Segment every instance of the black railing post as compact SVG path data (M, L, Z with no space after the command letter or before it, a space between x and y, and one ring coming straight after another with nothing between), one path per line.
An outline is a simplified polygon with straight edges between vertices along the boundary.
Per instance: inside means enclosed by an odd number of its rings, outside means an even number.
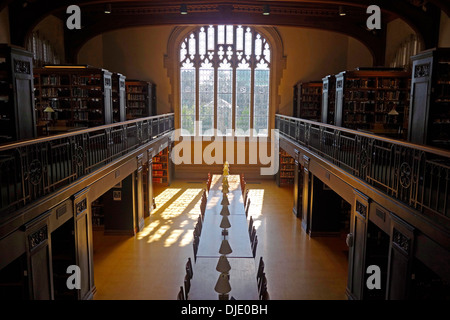
M293 139L303 146L351 174L363 180L392 197L420 211L431 210L438 214L450 217L448 210L450 182L450 152L426 146L417 145L362 132L288 116L276 115L275 123L281 134Z

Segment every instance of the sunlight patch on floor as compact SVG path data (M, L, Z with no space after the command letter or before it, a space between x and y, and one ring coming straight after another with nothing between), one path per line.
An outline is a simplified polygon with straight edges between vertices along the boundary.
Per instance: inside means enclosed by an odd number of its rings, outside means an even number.
M159 226L160 222L160 220L154 220L156 221L152 221L148 226L144 227L142 231L137 234L137 239L140 240L141 240L146 237L154 230Z
M172 219L184 213L199 213L198 210L194 211L195 207L186 212L191 204L194 207L196 206L191 201L204 189L188 189L167 207L164 211L160 213L160 217L165 220Z
M164 247L169 247L177 242L177 241L182 234L185 230L181 229L174 229L176 230L172 230L170 234L164 242Z
M263 209L264 195L264 189L249 189L248 197L250 200L250 205L248 215L252 217L254 222L253 224L257 230L263 221L261 221Z
M156 207L152 212L152 214L158 211L161 207L172 199L176 194L182 190L181 188L167 188L157 196L155 198L155 207Z

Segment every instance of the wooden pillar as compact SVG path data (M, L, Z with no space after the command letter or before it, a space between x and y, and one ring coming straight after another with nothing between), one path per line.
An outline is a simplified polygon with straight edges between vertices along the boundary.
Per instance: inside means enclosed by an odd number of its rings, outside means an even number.
M355 199L352 208L350 227L350 232L347 236L347 244L349 247L349 265L348 282L346 292L347 296L351 299L359 300L363 299L363 294L365 283L365 253L366 245L367 227L369 207L369 198L355 189Z
M153 209L154 204L153 201L153 193L152 172L153 148L152 148L147 151L147 161L145 165L144 166L143 174L144 190L144 218L150 216L151 213Z
M300 163L298 158L299 154L298 150L295 150L296 154L295 160L294 177L294 195L293 212L296 217L301 218L302 216L302 212L303 184L303 168Z
M309 171L309 159L307 156L303 156L303 180L302 203L302 208L301 212L302 216L302 228L306 231L304 232L309 232L310 224L309 226L310 221L309 220L310 212L311 190L311 174Z
M75 225L74 224L76 254L76 265L80 268L81 282L81 286L78 297L81 300L93 299L93 293L95 290L93 272L93 252L92 229L92 220L90 210L90 206L88 206L88 194L89 188L85 188L73 196L74 212L74 219Z
M143 154L139 154L137 157L137 168L134 181L135 181L134 189L135 203L136 208L135 213L136 221L135 228L135 232L138 232L142 230L144 226L144 203L143 174Z
M35 300L53 300L53 289L51 257L51 245L48 218L51 212L49 211L24 225L25 237L26 238L28 274L29 282L28 286L30 299Z
M389 266L386 300L404 300L410 298L411 276L412 265L414 256L413 251L415 239L414 235L415 229L399 218L391 213L391 235L390 233L391 242L389 256Z

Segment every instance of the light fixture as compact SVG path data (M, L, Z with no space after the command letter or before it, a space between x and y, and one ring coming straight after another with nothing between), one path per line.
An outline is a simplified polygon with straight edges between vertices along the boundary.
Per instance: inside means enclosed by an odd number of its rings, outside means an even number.
M393 116L398 116L399 114L396 110L395 106L390 110L392 111L389 111L388 115Z
M184 15L188 14L187 5L185 4L181 4L180 7L180 13Z
M230 222L227 215L223 215L223 216L222 220L220 224L220 228L225 229L230 228L231 226Z
M221 273L219 277L214 290L222 295L224 295L230 292L231 291L231 287L229 281L229 277L227 274L223 273Z
M106 4L105 6L104 13L109 14L112 12L112 8L111 4Z
M224 186L229 187L228 180L226 180L222 182L222 186Z
M225 216L229 216L230 214L228 207L228 205L223 205L223 206L221 210L220 215Z
M229 240L223 239L219 251L220 254L228 254L232 253L232 250L230 245L228 241Z
M230 204L228 198L227 194L225 192L223 195L223 198L220 204L223 206L228 206ZM223 211L223 208L222 209Z
M216 269L219 272L224 273L228 273L231 269L230 263L229 262L225 255L221 255L217 264Z
M88 68L88 66L86 65L45 65L44 68L53 69L69 68L76 69L81 69Z
M224 193L225 194L229 192L229 190L227 186L226 185L222 187L222 193Z
M42 111L48 113L52 113L56 111L50 106L48 106Z
M266 5L263 6L263 15L270 15L270 6L266 4Z
M341 16L345 16L346 14L346 13L343 8L343 6L339 6L339 15Z

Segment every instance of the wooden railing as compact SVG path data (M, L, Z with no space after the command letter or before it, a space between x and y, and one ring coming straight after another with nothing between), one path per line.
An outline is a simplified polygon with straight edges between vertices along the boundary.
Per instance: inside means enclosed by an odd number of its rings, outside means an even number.
M382 137L362 132L297 118L280 115L276 115L276 127L282 135L286 136L347 172L363 180L393 198L397 199L424 214L436 214L447 222L450 217L450 187L449 183L450 175L450 152L443 150Z
M69 184L137 148L174 129L174 115L173 113L144 118L77 131L73 133L62 134L19 142L0 146L0 214L6 214L17 210Z

